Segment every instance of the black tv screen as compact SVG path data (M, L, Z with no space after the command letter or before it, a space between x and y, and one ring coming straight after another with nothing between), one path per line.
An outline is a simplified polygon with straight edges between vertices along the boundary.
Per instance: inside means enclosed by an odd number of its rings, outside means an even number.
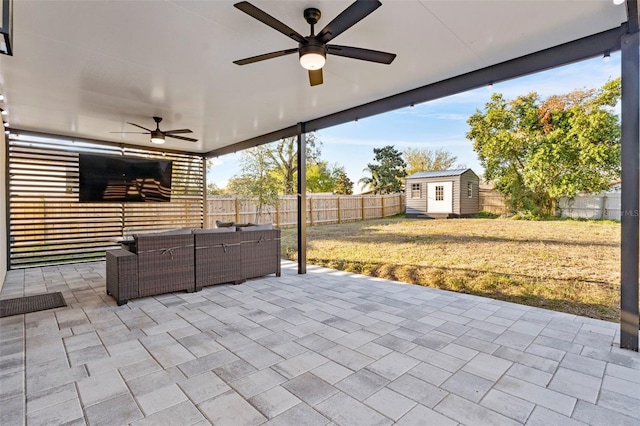
M172 161L168 160L143 159L128 157L85 154L79 154L79 202L169 202L171 197Z

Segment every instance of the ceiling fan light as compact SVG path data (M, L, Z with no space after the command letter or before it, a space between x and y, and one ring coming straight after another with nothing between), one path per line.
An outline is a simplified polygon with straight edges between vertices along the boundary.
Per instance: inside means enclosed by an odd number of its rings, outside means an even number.
M158 131L152 131L151 134L151 143L158 144L164 144L165 142L165 135Z
M325 65L326 60L325 56L319 53L307 53L300 56L300 63L302 67L308 70L316 70L320 69Z
M326 59L326 47L315 39L313 38L308 38L306 44L300 46L299 51L300 65L307 70L319 70L324 66Z

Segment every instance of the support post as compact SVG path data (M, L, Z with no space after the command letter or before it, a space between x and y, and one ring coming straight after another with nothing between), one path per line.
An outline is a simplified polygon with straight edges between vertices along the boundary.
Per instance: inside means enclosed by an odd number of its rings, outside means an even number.
M203 155L202 160L202 169L203 167L202 176L202 216L200 226L202 228L209 228L208 223L209 219L208 214L208 205L207 182L207 159Z
M640 33L636 32L631 34L625 34L621 40L622 119L621 155L622 181L621 208L621 291L620 348L638 351L639 311L638 305L639 267L639 252L640 206L639 200L640 188L640 134L639 130L640 112L640 53Z
M298 167L297 182L297 200L298 248L298 274L306 274L306 253L307 245L306 230L307 226L306 197L306 142L305 127L304 123L298 123L297 146L297 163Z

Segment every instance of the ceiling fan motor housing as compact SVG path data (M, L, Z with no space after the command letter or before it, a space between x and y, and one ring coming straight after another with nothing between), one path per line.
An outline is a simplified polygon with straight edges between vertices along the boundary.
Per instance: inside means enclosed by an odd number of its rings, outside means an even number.
M299 43L299 56L301 59L304 55L311 54L317 54L326 57L327 49L325 44L319 41L314 37L309 36L305 37L306 43Z

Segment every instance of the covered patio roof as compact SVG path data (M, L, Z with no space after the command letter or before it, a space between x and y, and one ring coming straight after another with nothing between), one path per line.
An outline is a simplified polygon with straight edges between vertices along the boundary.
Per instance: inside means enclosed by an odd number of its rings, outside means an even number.
M306 71L299 65L297 54L244 66L233 65L234 60L297 46L294 41L233 7L234 1L19 1L14 2L13 57L0 57L0 91L5 97L6 117L12 128L138 145L149 145L149 135L116 133L140 131L126 122L153 127L152 116L162 116L164 129L191 128L198 143L169 139L164 147L191 152L221 154L295 133L297 123L308 123L308 131L419 102L520 75L619 49L621 25L628 21L626 5L614 5L611 0L573 1L435 1L421 0L383 1L382 6L336 38L334 43L396 53L398 57L389 66L329 55L322 85L310 88ZM256 1L252 3L305 36L310 30L302 15L305 8L314 6L322 11L320 29L350 5L353 1ZM450 85L429 96L419 93L338 117L334 114L482 69L488 70L464 85ZM609 35L590 38L580 46L572 46L552 61L537 59L508 67L508 72L498 72L490 67L603 32Z

